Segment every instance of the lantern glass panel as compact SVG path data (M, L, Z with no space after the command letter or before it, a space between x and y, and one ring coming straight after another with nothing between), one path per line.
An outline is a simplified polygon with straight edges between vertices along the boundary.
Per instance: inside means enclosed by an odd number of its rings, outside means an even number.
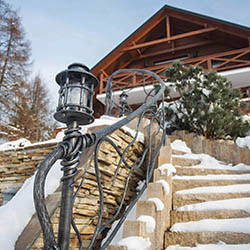
M87 90L83 88L82 90L81 105L81 106L85 106L86 107L88 103L88 90Z
M70 105L78 105L78 106L80 105L81 95L81 88L79 87L72 86L68 87L68 89L67 104Z

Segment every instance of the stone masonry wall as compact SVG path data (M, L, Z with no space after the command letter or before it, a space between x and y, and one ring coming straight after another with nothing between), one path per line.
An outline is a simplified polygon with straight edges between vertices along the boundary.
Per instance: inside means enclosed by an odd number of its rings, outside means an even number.
M57 143L53 142L52 143L40 144L28 146L24 148L20 148L13 150L0 151L0 205L2 205L3 199L3 191L7 189L20 189L25 180L31 176L32 176L43 159L56 147Z
M243 163L250 166L250 151L248 148L244 148L237 146L235 142L230 140L213 140L207 139L203 136L199 136L193 133L189 133L186 131L175 131L170 137L171 141L173 141L176 139L180 139L186 142L187 146L190 148L193 153L201 154L202 153L207 154L214 157L219 160L229 163L236 164Z
M73 215L76 224L80 232L83 243L83 249L86 249L94 232L97 223L99 208L99 195L94 167L92 159L90 159L88 163L78 169L83 170L87 168L84 183L76 199L73 210ZM118 154L112 146L108 143L104 142L101 147L98 157L99 166L104 195L104 219L111 218L119 206L129 171L123 163L117 175L117 179L112 186L112 180L118 163L120 158ZM25 235L21 234L16 244L15 250L31 249L34 250L42 249L43 241L40 227L34 227L33 218L25 230ZM128 186L125 205L129 202L136 192L137 183L145 176L145 172L143 166L131 176ZM129 133L121 129L112 134L110 138L115 141L121 151L130 143L133 138ZM125 156L125 158L131 166L142 154L144 146L141 142L135 142L129 149ZM51 218L56 238L57 236L59 220L60 203ZM76 235L72 228L70 236L71 239L70 244L70 250L78 249L78 241ZM99 249L100 240L93 249ZM77 188L82 178L79 178L75 188ZM32 233L34 237L29 237ZM38 239L33 238L38 236Z

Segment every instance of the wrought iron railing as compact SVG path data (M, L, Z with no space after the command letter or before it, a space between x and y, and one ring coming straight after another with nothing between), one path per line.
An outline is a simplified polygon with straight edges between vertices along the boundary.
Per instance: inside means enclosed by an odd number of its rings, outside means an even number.
M82 158L89 150L94 152L94 165L96 180L99 192L99 210L98 219L94 233L87 249L96 249L95 245L101 234L108 229L113 222L119 219L119 222L106 239L100 245L97 249L106 249L116 234L126 218L128 214L146 189L152 175L161 146L165 143L165 123L164 110L157 108L157 103L164 100L164 94L165 84L159 76L152 72L144 70L134 69L124 69L114 72L111 76L107 84L106 101L106 114L126 115L112 125L94 133L82 135L77 122L72 122L65 132L65 136L62 143L42 162L36 175L34 189L34 200L37 213L43 231L44 245L44 249L49 250L55 249L62 250L69 249L69 237L71 224L76 233L79 243L79 249L83 249L82 239L79 231L73 219L72 212L73 205L79 191L84 182L86 169L82 176L81 182L76 191L74 193L75 178L79 173L78 167ZM119 206L111 218L107 219L103 219L104 203L103 188L100 173L98 158L98 153L101 146L104 142L109 144L116 151L120 158L112 180L112 184L116 181L117 175L122 164L129 170ZM112 84L113 79L118 73L127 73L138 74L142 79L148 76L153 77L158 83L160 87L145 91L145 102L139 107L133 111L124 98L118 104L113 97L116 92L128 91L127 86L125 90ZM52 224L45 203L44 187L46 178L53 165L58 159L62 159L62 169L64 173L62 180L63 184L62 191L62 205L59 224L58 241L56 241L55 235L52 229ZM134 137L122 152L114 141L109 137L112 133L126 125L134 119L138 120ZM144 118L148 119L148 125L145 131L147 139L141 156L135 161L132 164L126 160L125 154L137 139ZM142 187L136 194L130 203L121 214L121 210L124 209L124 204L129 182L133 173L143 166L145 169L145 181ZM157 133L160 138L159 143L154 144L153 131L154 129L154 138ZM80 164L84 164L90 159L86 157ZM69 191L64 190L68 187Z

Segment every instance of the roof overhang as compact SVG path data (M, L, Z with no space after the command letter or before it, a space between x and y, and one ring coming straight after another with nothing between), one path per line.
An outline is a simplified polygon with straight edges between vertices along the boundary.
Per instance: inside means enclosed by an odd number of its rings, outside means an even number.
M250 67L244 67L246 68L242 68L225 71L219 72L220 75L224 76L230 81L231 81L233 89L234 88L241 88L250 86Z

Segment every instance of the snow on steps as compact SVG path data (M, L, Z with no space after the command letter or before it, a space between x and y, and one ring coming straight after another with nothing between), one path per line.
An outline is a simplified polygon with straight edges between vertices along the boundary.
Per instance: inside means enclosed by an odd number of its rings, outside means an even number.
M248 190L240 192L236 192L232 190L227 193L214 192L208 193L187 193L179 194L178 192L173 194L173 208L174 210L178 208L179 207L192 204L210 201L221 200L229 199L240 198L250 197L250 191ZM248 184L242 184L242 186L246 186ZM232 187L238 186L240 185L232 185ZM220 186L223 187L225 186Z
M166 250L210 250L223 249L230 250L237 249L241 250L250 249L250 230L245 228L249 225L250 219L249 215L250 209L250 179L249 170L229 169L225 166L226 169L213 167L209 168L196 166L190 160L184 159L185 155L178 152L178 156L174 156L172 162L176 165L176 176L173 177L173 209L171 212L171 229L165 233L165 244ZM197 165L201 164L197 161Z

